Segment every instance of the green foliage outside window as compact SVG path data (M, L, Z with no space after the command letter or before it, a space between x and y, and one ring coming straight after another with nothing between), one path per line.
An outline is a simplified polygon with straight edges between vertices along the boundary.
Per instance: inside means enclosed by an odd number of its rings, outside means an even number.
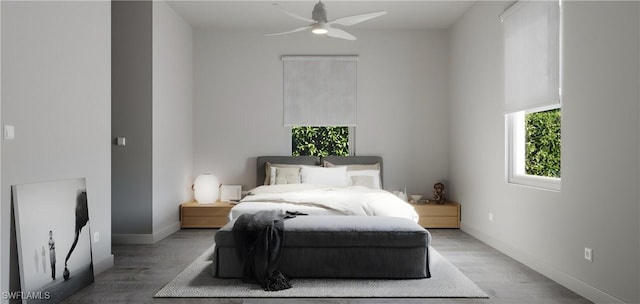
M303 127L293 127L291 132L292 136L292 156L306 155L317 156L327 156L331 155L344 156L349 156L349 131L348 127L311 127L305 126Z
M561 168L560 164L561 158L561 112L559 108L552 110L526 114L525 120L526 122L526 141L525 170L526 174L540 176L560 178L561 174Z

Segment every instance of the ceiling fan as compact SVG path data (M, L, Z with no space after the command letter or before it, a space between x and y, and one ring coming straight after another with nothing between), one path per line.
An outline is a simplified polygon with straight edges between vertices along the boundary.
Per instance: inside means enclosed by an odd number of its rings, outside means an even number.
M310 29L314 34L325 34L331 37L349 40L356 40L357 38L351 34L339 28L331 27L334 25L351 26L383 15L387 13L386 11L381 11L362 14L339 18L332 21L328 21L327 14L324 3L320 0L314 7L312 13L312 18L307 18L288 11L276 4L274 4L275 7L284 13L296 19L311 23L309 25L289 31L270 34L266 35L283 35L302 31Z

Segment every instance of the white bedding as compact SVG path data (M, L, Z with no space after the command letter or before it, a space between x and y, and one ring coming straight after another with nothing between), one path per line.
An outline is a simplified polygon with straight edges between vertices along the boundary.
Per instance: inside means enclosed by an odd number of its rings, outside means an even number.
M312 215L359 215L382 216L392 216L406 218L418 222L419 218L413 207L388 191L377 189L372 189L360 186L344 187L339 187L310 184L288 184L282 185L260 186L251 190L249 195L244 198L229 212L230 221L245 213L252 213L262 210L277 210L283 213L287 211L296 211Z

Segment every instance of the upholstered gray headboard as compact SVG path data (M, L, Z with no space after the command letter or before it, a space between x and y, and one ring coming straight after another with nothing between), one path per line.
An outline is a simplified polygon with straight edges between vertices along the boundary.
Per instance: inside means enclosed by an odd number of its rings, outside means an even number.
M321 161L328 161L335 165L362 164L371 164L380 163L380 168L381 184L383 184L383 164L382 157L378 156L329 156L321 158L314 156L261 156L257 158L256 170L257 174L256 185L263 185L265 177L265 163L268 162L272 164L291 164L314 165L321 165Z

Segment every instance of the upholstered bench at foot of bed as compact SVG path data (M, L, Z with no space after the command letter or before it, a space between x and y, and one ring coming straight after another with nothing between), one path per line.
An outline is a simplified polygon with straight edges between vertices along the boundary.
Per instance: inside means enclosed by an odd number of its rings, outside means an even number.
M279 265L280 271L294 278L385 278L398 279L430 277L428 260L429 256L428 248L431 237L428 231L410 220L396 217L370 216L299 216L284 221L285 233L284 248ZM237 257L232 231L234 222L229 222L215 234L217 271L215 275L222 278L242 278L242 261Z

